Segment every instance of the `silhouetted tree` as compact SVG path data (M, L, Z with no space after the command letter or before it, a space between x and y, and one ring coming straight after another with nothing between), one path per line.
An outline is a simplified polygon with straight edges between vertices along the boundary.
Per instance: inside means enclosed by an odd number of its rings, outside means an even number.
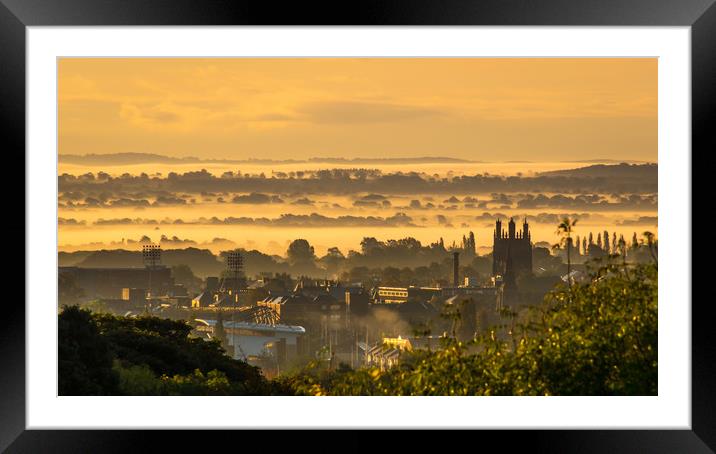
M571 256L572 240L571 236L573 229L577 222L576 218L573 220L566 216L557 227L557 233L560 237L560 241L566 244L567 266L567 280L569 288L571 289L571 283L572 277L570 276L571 270ZM591 232L590 234L590 244L591 242Z
M612 245L611 249L613 254L616 254L617 252L617 247L618 243L617 236L616 232L613 232L612 237Z
M646 240L648 249L651 256L655 263L658 263L658 258L656 246L655 236L651 231L646 231L642 233Z
M623 235L620 235L618 242L618 246L619 254L620 254L622 258L622 262L624 269L626 269L627 247L627 245Z
M108 343L100 334L98 327L94 322L91 313L76 306L65 306L58 316L58 395L109 395L118 393L118 380L112 370L112 356Z
M287 256L289 263L293 266L304 267L315 267L315 255L313 245L312 247L306 239L296 239L290 243L287 252Z
M576 236L575 247L575 251L578 256L581 255L582 255L581 246L580 236L578 235Z

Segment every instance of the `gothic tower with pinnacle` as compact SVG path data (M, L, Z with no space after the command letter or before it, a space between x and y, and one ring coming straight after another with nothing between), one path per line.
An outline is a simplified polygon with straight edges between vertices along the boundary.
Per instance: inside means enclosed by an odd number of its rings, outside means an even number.
M532 274L532 249L531 236L528 223L525 218L521 231L517 231L514 219L510 218L507 231L503 230L501 220L496 220L493 241L493 276L501 275L504 279L508 274L510 279L515 279L519 274Z

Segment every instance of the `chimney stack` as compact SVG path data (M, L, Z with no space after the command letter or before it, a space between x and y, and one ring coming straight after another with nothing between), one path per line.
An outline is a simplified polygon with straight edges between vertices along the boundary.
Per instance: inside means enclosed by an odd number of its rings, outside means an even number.
M453 286L458 288L459 284L459 252L453 252Z

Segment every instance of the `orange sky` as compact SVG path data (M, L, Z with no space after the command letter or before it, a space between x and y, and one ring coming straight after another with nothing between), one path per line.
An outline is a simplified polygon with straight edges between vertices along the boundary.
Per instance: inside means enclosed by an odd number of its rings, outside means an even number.
M371 58L91 59L64 59L59 62L59 153L64 154L139 152L218 159L340 157L393 157L444 156L487 161L520 160L547 161L601 159L657 161L657 59L564 59Z

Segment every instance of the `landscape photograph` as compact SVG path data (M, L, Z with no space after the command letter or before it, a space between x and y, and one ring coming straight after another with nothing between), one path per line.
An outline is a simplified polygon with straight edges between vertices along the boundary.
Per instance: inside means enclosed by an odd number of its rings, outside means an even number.
M475 396L625 396L658 395L658 113L657 58L62 58L58 60L57 242L58 395Z

